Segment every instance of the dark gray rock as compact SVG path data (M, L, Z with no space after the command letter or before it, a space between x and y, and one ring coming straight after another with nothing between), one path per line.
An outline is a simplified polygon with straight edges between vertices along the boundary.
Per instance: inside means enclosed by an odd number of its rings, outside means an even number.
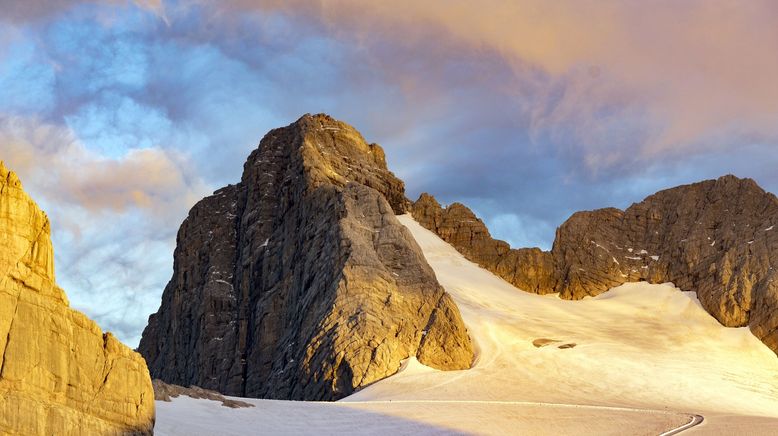
M139 347L154 378L181 385L196 385L230 395L267 398L310 400L335 400L397 371L401 360L416 355L422 363L441 369L468 369L473 359L472 346L455 304L440 286L413 238L394 216L408 209L403 183L387 170L384 155L379 145L367 144L356 130L325 115L304 116L292 125L269 132L246 162L241 183L223 188L195 205L179 231L174 260L174 274L163 294L160 310L150 317Z

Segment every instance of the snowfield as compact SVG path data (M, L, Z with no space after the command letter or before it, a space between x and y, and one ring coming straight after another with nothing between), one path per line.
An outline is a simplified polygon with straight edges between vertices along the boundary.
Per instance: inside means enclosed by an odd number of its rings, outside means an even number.
M376 383L336 403L296 402L246 399L257 407L231 410L214 401L179 398L170 403L157 402L157 435L237 434L646 434L661 434L691 423L695 414L704 417L703 422L683 432L690 434L778 434L778 358L746 328L726 329L702 309L694 293L683 293L670 284L627 283L599 296L578 301L564 301L554 295L542 296L522 292L461 256L457 251L406 215L399 218L417 240L442 285L456 301L479 353L471 370L442 372L424 366L411 357L396 375Z

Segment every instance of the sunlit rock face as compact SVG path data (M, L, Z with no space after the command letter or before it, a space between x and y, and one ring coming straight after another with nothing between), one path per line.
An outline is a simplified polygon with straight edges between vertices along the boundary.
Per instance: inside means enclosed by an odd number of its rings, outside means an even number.
M778 276L775 269L778 265L778 198L760 188L753 180L725 176L720 178L660 191L623 211L611 208L575 213L558 229L552 250L546 253L536 249L510 249L506 243L492 239L483 223L466 207L455 203L444 209L431 196L424 194L412 207L413 216L425 227L435 232L470 259L524 290L543 294L558 292L563 299L578 299L599 294L626 282L645 281L653 283L672 282L682 289L696 292L704 308L724 325L731 327L749 326L756 336L778 354Z
M35 435L72 434L152 434L154 420L154 396L148 371L142 357L118 341L109 333L104 334L96 324L81 313L69 308L65 293L55 283L53 254L49 220L24 191L15 173L9 171L0 163L0 433Z
M179 231L172 278L164 292L160 310L150 317L138 350L145 356L154 377L179 385L196 385L231 395L284 399L333 400L396 372L402 360L414 356L427 365L441 369L468 369L473 359L472 345L455 304L439 285L416 242L394 216L408 209L403 183L387 170L382 148L366 142L354 128L324 115L306 115L291 125L270 131L245 163L241 182L221 189L195 205Z

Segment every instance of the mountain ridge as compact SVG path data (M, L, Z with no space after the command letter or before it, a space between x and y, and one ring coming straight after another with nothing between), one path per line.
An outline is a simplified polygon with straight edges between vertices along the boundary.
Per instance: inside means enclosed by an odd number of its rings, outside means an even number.
M778 354L778 280L773 265L778 264L778 235L772 231L778 216L778 198L763 190L753 180L727 176L661 190L624 210L609 208L576 212L557 229L554 243L550 252L534 248L512 249L507 243L493 239L484 224L465 206L456 202L444 209L430 194L423 193L412 207L412 214L423 226L439 235L469 259L488 269L522 290L541 294L558 293L565 299L578 299L599 294L623 283L641 281L653 283L672 282L684 290L696 291L704 308L726 327L740 327L748 325L757 337Z
M473 347L456 305L438 283L417 244L395 216L407 212L467 257L521 289L540 294L557 292L567 300L596 295L628 281L671 282L686 290L696 290L704 308L725 326L750 326L755 335L776 352L778 329L771 262L775 263L775 239L738 243L776 216L778 201L751 181L731 176L663 190L622 211L614 208L577 212L557 229L553 250L513 249L505 242L494 240L484 225L467 207L456 202L444 209L431 195L423 194L412 204L405 196L404 183L388 170L383 150L376 144L370 144L352 127L325 114L305 115L290 125L269 131L247 160L239 183L222 188L195 204L178 232L173 275L163 294L159 311L150 316L139 347L154 377L173 384L196 385L229 395L279 399L334 400L397 372L402 360L412 356L437 369L466 369L473 362Z

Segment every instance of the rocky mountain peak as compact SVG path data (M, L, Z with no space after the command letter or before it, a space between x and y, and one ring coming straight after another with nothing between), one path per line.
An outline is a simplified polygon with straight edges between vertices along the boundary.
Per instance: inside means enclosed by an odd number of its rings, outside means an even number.
M275 182L303 176L311 189L328 184L343 187L350 182L361 184L377 190L385 197L397 214L406 213L410 203L404 195L404 183L387 169L384 151L378 144L368 143L356 129L325 114L310 115L306 114L288 126L271 130L262 140L259 146L249 157L244 167L243 182L248 185L259 184L258 189L267 189L261 184L275 176L271 181ZM285 164L283 168L278 167L279 162Z
M414 356L427 365L442 369L467 369L473 358L472 346L455 304L438 283L416 242L394 215L408 209L403 183L387 169L383 151L378 145L370 144L352 127L325 115L305 115L290 125L270 131L247 160L240 183L220 189L194 206L179 231L172 279L164 291L159 311L150 317L138 350L147 358L152 375L168 383L199 386L231 395L310 400L337 399L397 371L401 360Z

